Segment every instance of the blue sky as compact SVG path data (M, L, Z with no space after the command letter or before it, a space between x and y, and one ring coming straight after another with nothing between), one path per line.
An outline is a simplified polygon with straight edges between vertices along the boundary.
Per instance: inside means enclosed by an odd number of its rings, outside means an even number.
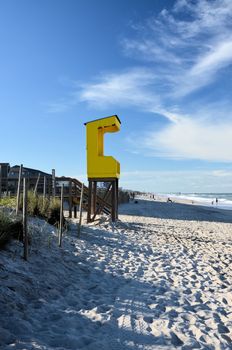
M1 46L0 67L0 114L1 128L0 139L1 161L24 165L50 172L53 167L58 174L86 179L85 129L83 122L117 113L123 123L120 133L107 135L105 141L105 153L116 157L121 163L121 185L126 188L158 192L232 192L232 103L231 96L232 74L232 4L231 0L201 1L180 0L176 1L140 0L68 0L0 0L0 42Z

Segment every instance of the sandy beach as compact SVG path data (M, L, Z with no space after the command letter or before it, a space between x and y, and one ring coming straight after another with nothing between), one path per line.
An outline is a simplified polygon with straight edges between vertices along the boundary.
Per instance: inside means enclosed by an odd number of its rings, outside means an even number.
M0 350L29 350L35 349L48 350L143 349L232 349L232 272L230 268L232 260L232 213L229 211L183 204L139 199L137 204L133 202L120 206L120 220L114 225L105 217L90 225L84 224L82 229L81 238L77 238L75 222L71 224L69 232L65 235L62 248L57 248L57 233L54 228L40 220L32 219L33 233L29 262L24 262L20 256L22 249L21 243L13 242L4 250L0 251Z

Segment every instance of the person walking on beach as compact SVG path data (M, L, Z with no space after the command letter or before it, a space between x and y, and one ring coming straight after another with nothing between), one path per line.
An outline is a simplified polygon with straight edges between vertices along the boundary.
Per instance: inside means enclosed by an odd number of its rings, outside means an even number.
M216 203L217 205L218 203L218 199L217 197L215 201Z

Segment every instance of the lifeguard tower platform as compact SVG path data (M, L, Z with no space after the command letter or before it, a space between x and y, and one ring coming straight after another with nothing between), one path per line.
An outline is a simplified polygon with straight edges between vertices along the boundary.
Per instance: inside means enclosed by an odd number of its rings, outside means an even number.
M102 208L96 204L97 192L97 183L100 182L108 183L108 186L104 195L103 200L106 201L111 197L111 206L112 208L111 213L112 221L115 221L118 217L118 182L120 175L120 163L111 156L104 156L104 133L111 133L120 131L121 122L117 115L112 116L95 120L85 123L86 127L87 151L87 174L89 183L88 210L87 221L90 222L94 220L97 214L101 212Z

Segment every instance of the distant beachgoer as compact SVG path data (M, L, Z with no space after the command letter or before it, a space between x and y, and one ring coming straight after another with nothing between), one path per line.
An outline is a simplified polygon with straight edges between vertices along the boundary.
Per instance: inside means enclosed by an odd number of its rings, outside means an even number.
M214 205L214 201L212 201L212 205Z
M172 201L168 196L167 202L172 203Z
M218 204L218 198L216 198L215 202L216 200L216 204Z

